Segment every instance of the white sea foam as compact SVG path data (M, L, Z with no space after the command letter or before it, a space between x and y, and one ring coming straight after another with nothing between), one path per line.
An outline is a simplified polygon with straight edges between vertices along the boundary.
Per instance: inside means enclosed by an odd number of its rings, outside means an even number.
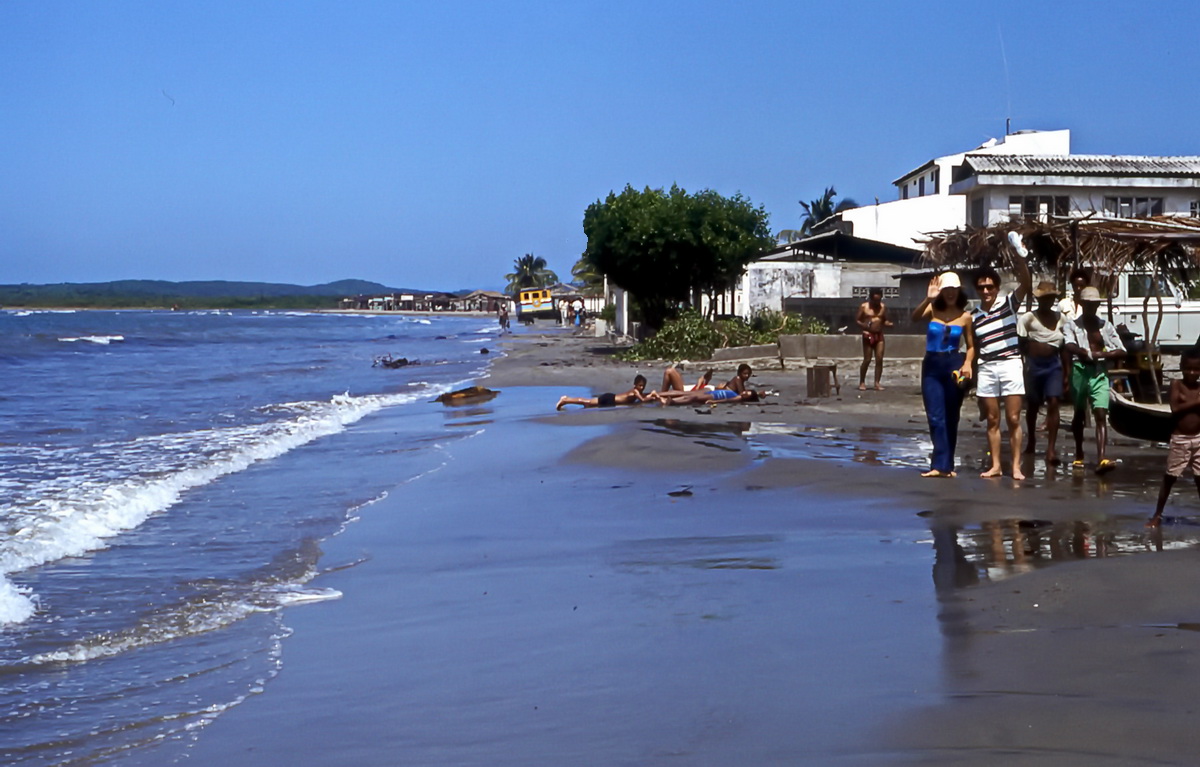
M453 388L451 384L402 393L361 396L335 395L329 402L287 403L288 419L270 423L146 437L128 442L95 446L102 453L93 457L71 455L74 467L86 477L64 476L34 484L12 509L4 509L8 530L0 542L0 624L26 620L36 608L33 596L21 592L3 576L107 546L106 540L140 525L148 518L177 504L185 492L278 456L317 439L343 431L346 427L381 409L421 400ZM110 472L115 459L117 466L139 461L142 465L135 475L117 479Z
M93 336L64 337L57 339L61 342L66 342L71 343L83 341L103 345L107 345L113 342L122 342L125 340L124 336L118 335L91 335Z

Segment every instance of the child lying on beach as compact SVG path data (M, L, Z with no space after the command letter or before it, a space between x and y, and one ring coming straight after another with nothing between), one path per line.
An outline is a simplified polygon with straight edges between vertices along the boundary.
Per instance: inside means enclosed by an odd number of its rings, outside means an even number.
M562 410L567 405L579 405L585 408L603 407L612 407L618 405L629 405L638 404L649 400L652 396L643 394L648 379L639 374L634 379L633 388L626 392L620 394L610 393L604 393L592 398L583 398L562 396L557 404L556 410Z
M702 390L687 392L652 392L647 398L665 405L696 405L723 402L758 402L760 397L757 391L747 389L741 392L736 392L731 389L716 389L714 390Z

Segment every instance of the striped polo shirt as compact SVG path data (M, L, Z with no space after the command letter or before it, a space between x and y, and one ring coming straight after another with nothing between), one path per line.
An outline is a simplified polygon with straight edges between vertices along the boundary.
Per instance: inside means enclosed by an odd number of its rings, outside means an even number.
M1017 305L1014 294L1010 294L1002 300L997 300L989 311L984 311L978 307L972 312L974 334L976 338L978 359L982 363L1005 359L1019 358Z

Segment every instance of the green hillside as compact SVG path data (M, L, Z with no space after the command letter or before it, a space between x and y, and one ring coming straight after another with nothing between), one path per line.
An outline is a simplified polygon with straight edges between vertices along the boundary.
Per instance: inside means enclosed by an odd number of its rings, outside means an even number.
M388 287L374 282L348 279L319 285L307 286L277 283L222 281L197 281L177 282L153 280L126 280L98 283L77 283L0 285L0 306L35 307L75 307L140 308L151 307L210 308L336 308L343 297L367 294L430 292Z

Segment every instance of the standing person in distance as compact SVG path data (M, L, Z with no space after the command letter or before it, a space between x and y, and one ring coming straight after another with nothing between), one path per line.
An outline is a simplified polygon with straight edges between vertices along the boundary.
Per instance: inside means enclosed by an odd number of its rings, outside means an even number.
M866 391L866 375L873 356L875 361L874 389L882 392L881 377L885 345L884 340L884 329L895 324L888 319L886 306L882 301L883 290L877 287L870 289L868 301L861 304L856 317L856 322L862 330L863 361L860 367L860 376L859 391Z
M1082 290L1080 296L1081 314L1077 319L1068 321L1064 327L1064 346L1073 360L1070 381L1075 410L1072 422L1072 428L1076 449L1072 468L1081 470L1084 466L1083 431L1086 412L1090 408L1094 417L1098 464L1095 469L1096 474L1104 474L1115 469L1118 464L1106 458L1107 426L1106 416L1110 400L1107 361L1124 358L1126 351L1112 323L1097 316L1102 299L1096 288L1088 287Z
M976 373L977 394L987 421L987 437L991 464L980 476L986 478L1002 477L1000 425L1001 404L1009 435L1013 479L1025 479L1020 465L1022 444L1021 409L1025 392L1024 369L1021 358L1017 328L1017 309L1030 293L1032 277L1025 259L1026 251L1015 232L1009 237L1016 255L1012 263L1018 279L1018 287L1004 299L999 298L1000 278L996 270L987 267L976 272L975 285L981 303L971 314L978 358Z
M975 347L970 313L965 310L967 300L961 289L961 281L955 272L946 272L931 279L927 291L927 297L912 311L913 322L927 321L926 350L921 369L921 390L933 445L930 470L922 473L922 477L955 477L954 460L964 384L971 379ZM965 353L959 350L965 342Z
M1060 423L1060 402L1066 388L1068 366L1063 362L1065 316L1054 307L1058 292L1052 282L1043 281L1032 291L1038 308L1021 316L1018 325L1018 334L1025 342L1025 368L1027 401L1025 454L1034 454L1036 444L1036 423L1040 406L1045 403L1047 432L1046 467L1060 465L1056 444Z

